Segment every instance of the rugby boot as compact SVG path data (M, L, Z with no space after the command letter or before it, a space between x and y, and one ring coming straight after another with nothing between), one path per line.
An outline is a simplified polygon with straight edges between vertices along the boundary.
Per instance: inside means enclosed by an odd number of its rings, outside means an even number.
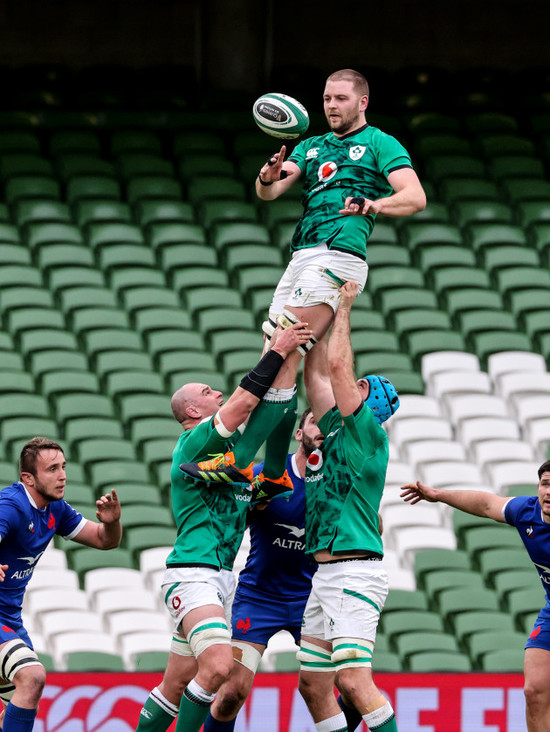
M235 468L235 460L233 452L215 455L210 460L206 460L195 463L185 463L180 465L179 468L183 473L189 477L206 482L232 484L250 484L253 479L253 463L244 468Z
M274 497L284 497L288 499L292 494L294 487L291 479L286 469L284 473L281 477L274 479L266 478L263 473L258 474L252 482L252 490L251 505L260 508L265 507Z

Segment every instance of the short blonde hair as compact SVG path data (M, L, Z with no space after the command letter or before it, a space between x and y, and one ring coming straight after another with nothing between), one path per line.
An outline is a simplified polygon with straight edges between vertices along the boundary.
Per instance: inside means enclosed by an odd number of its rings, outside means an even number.
M364 95L369 96L369 86L367 81L362 74L352 69L343 69L333 73L326 79L327 83L333 81L349 81L353 84L354 90L362 96Z

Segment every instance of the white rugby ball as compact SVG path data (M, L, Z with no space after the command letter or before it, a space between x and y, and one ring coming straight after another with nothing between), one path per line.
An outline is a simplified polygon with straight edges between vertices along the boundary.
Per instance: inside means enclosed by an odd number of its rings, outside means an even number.
M269 93L263 95L254 102L253 109L253 116L256 123L262 131L274 137L284 139L294 139L305 133L309 126L309 119L308 112L302 104L290 96L280 93Z

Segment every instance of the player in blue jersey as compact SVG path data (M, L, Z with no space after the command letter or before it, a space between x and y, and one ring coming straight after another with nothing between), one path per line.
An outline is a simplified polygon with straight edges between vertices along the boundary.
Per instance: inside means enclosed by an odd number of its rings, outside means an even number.
M287 630L299 641L304 608L311 588L311 578L317 566L305 555L305 501L304 480L307 458L324 440L309 408L302 415L295 437L300 444L296 454L288 456L287 469L295 488L288 501L282 498L275 498L262 510L252 510L250 517L251 548L245 568L241 571L232 609L232 638L233 654L236 662L228 680L220 689L205 723L204 732L232 732L239 711L250 693L257 668L270 638L280 630Z
M23 447L19 462L20 480L0 492L0 697L5 705L3 732L31 732L46 677L46 672L33 649L32 643L22 623L21 611L24 594L37 563L55 534L88 546L103 550L118 547L121 539L120 506L115 490L96 501L98 522L86 520L64 500L66 482L65 459L61 445L42 437L35 437Z
M537 496L504 497L483 491L459 491L435 489L419 482L403 486L401 495L405 501L415 504L422 500L443 503L471 514L510 524L516 528L534 565L539 573L546 596L546 602L539 614L525 647L524 667L527 729L531 732L548 732L550 728L550 461L546 461L538 469Z

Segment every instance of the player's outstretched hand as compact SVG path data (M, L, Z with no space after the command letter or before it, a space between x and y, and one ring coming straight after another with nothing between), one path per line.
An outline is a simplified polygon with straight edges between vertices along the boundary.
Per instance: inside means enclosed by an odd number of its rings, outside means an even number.
M259 174L261 179L264 183L267 183L280 180L281 176L282 168L286 151L286 146L283 145L278 153L275 153L265 164L261 169Z
M437 502L437 490L418 481L416 483L407 484L401 488L401 497L405 502L409 502L412 506L422 500L425 500L429 502Z
M367 199L361 196L347 197L345 200L344 208L338 212L342 215L360 215L375 214L379 213L382 205L382 200L374 200Z
M298 322L284 329L279 326L276 330L272 338L271 344L271 348L277 352L285 358L288 354L309 341L313 334L312 330L308 328L308 323L304 322Z
M340 299L338 308L341 310L350 310L358 294L359 286L357 282L349 280L340 289Z
M0 581L2 581L3 582L5 578L5 573L8 568L9 565L1 565L0 563Z
M115 490L112 488L110 494L106 494L96 501L97 510L96 515L97 519L102 523L107 524L114 523L120 520L121 514L121 507Z

